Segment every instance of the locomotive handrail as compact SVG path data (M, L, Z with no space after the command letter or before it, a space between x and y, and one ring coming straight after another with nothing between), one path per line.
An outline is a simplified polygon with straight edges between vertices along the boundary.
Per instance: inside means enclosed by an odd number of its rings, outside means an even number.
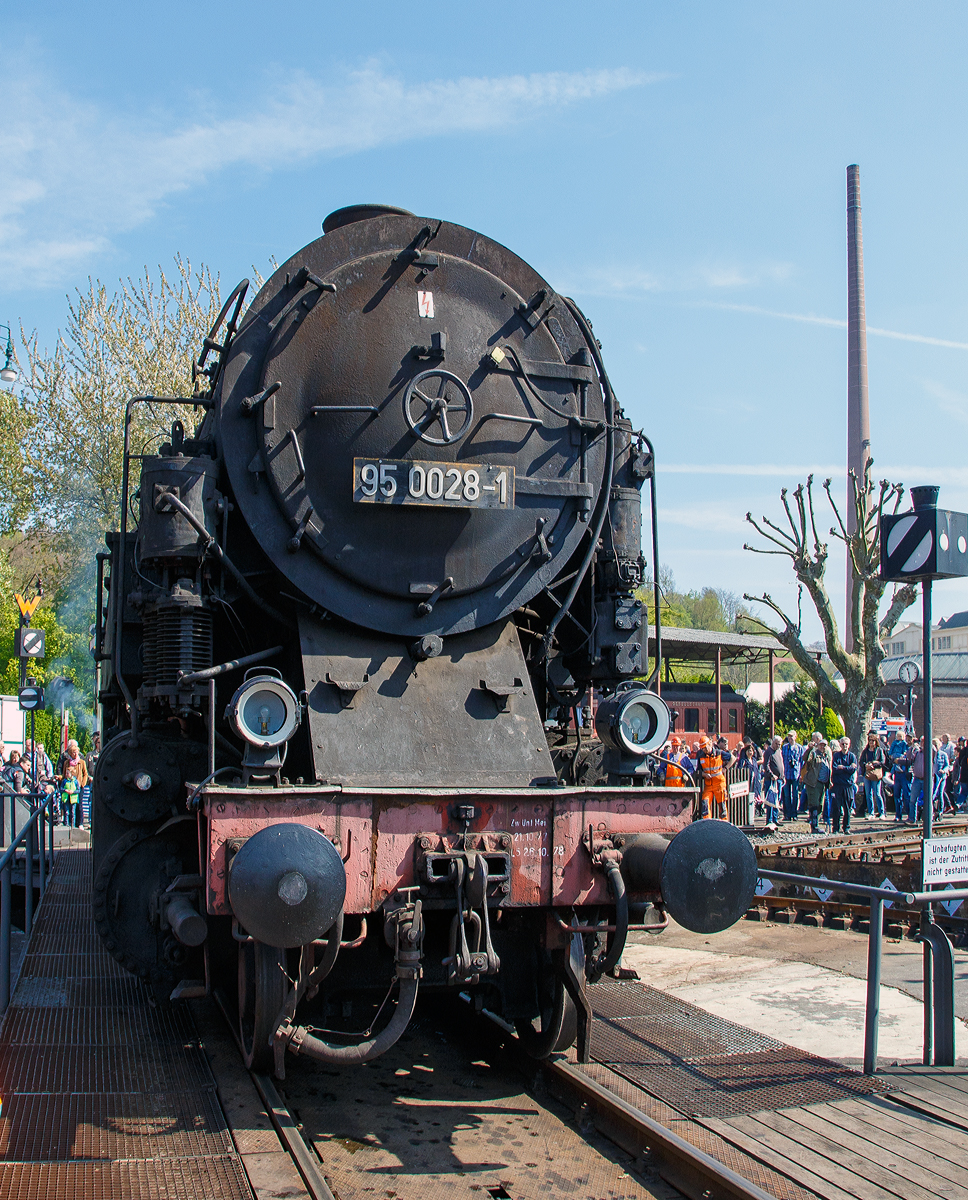
M650 439L643 432L641 436L651 455L651 472L649 477L650 491L651 525L653 552L653 595L655 614L654 618L655 640L655 666L649 677L649 685L654 686L657 694L661 695L662 633L659 573L659 559L657 513L657 501L655 483L655 449ZM646 636L646 655L648 651L648 640Z
M189 673L178 671L178 681L180 685L188 685L211 679L234 670L264 662L282 652L284 647L280 645L266 650L226 662L194 672Z
M54 835L53 806L56 802L56 793L10 793L10 816L11 844L0 857L0 1017L6 1010L10 1002L12 937L12 872L20 847L24 845L25 899L24 934L28 939L34 923L33 870L35 848L39 849L38 868L40 900L43 900L54 859ZM16 833L16 806L18 800L31 802L32 811L20 831ZM49 819L49 846L43 827Z
M608 499L610 495L614 465L615 445L614 433L610 430L606 443L606 459L603 476L604 481L598 512L590 526L590 536L588 548L565 598L550 622L542 641L543 658L548 658L556 629L573 602L595 554L608 510ZM585 339L599 375L604 398L607 424L611 427L614 417L615 398L599 352L597 342L587 320L574 302L565 298L565 302L577 323Z
M925 954L923 1000L925 1012L924 1063L931 1065L953 1066L955 1053L955 1029L953 959L951 945L943 931L933 923L930 907L933 903L968 900L968 888L915 892L904 892L818 876L808 876L787 872L760 870L757 878L774 882L804 885L816 891L819 884L825 892L859 896L868 900L869 910L869 937L865 1029L864 1074L876 1074L884 909L886 904L899 903L923 908L919 938L930 947L930 954Z

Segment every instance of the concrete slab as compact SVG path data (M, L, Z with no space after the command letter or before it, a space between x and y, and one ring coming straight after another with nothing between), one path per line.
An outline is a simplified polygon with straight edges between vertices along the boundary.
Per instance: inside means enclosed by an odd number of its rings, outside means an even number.
M709 1012L809 1052L853 1066L863 1063L866 981L816 964L663 945L657 941L647 945L629 945L623 958L623 965L635 969L648 984L685 1000ZM882 1064L922 1061L922 1004L894 987L882 988L879 1031L879 1057ZM956 1048L959 1055L968 1053L968 1031L959 1019L956 1031Z

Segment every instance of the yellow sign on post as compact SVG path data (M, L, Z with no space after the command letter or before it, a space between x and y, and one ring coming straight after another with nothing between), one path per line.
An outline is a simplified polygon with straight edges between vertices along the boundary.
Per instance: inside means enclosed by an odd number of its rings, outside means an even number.
M21 594L17 593L15 596L21 615L25 620L29 621L32 617L40 601L40 595L36 596L31 600L25 600Z

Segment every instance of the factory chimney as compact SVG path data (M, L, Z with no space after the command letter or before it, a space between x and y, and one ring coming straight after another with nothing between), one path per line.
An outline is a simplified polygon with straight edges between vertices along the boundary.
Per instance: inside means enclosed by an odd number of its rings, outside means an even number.
M866 464L870 457L870 433L863 254L859 166L854 164L847 166L848 313L847 468L862 483ZM845 623L845 644L848 652L853 650L851 613L854 605L854 582L848 554L847 581L847 619ZM852 490L848 479L847 507L848 533L853 535L856 530L856 515L854 510Z

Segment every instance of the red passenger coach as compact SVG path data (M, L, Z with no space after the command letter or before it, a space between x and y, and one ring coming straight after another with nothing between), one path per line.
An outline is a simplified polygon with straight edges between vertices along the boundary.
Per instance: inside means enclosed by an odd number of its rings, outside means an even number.
M691 743L703 736L718 737L721 732L726 736L729 748L733 750L741 743L745 732L745 697L727 684L721 685L718 698L715 684L694 684L664 683L661 688L662 699L677 714L673 724L673 733Z

